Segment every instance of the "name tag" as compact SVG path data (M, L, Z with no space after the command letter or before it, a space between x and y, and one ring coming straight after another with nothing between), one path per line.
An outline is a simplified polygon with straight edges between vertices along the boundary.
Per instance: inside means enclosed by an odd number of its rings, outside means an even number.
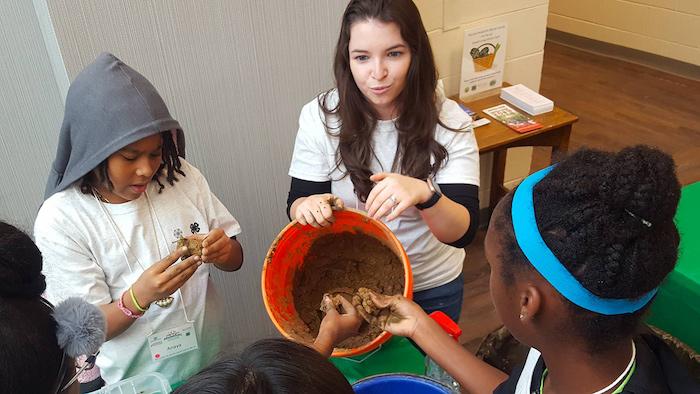
M154 361L158 361L166 359L194 350L198 349L196 334L193 323L187 323L181 326L161 331L148 336L148 344Z

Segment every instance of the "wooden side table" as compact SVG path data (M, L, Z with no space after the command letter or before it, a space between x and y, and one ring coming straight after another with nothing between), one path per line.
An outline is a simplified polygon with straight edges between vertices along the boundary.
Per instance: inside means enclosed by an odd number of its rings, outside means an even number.
M473 101L462 101L457 98L454 99L464 104L483 117L489 118L491 123L474 129L480 155L490 152L494 153L489 206L491 211L505 194L504 181L507 153L508 148L528 146L543 146L552 147L552 161L557 161L567 152L572 125L577 121L578 117L560 108L555 106L553 111L532 117L543 126L539 129L522 134L518 133L496 120L483 113L483 109L506 103L520 112L525 112L504 101L497 94Z

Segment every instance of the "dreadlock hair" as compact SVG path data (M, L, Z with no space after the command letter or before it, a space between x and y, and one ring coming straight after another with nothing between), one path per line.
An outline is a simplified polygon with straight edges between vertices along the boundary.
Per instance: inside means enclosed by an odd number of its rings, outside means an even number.
M159 186L158 193L161 193L165 186L161 182L160 177L164 169L166 170L166 181L172 186L178 180L175 175L177 173L183 176L187 176L181 169L181 163L179 159L177 148L174 140L171 131L164 131L160 133L162 138L162 163L151 181L157 182ZM113 190L113 185L108 175L107 162L107 158L92 171L84 176L80 181L80 189L83 194L92 194L92 188L101 185L105 186L109 191Z
M614 153L588 149L580 150L559 164L533 188L535 214L538 227L547 246L572 275L587 289L597 296L616 299L637 298L657 287L675 266L680 238L674 222L674 218L680 195L680 186L675 173L675 164L670 156L654 148L639 145ZM562 323L584 340L591 352L596 352L622 339L633 335L650 304L632 314L604 315L583 309L561 297L569 306L570 316L562 319ZM533 273L534 269L520 250L514 236L511 211L513 192L504 198L500 216L495 219L497 231L501 234L504 281L511 285L521 273Z
M350 67L349 45L351 28L357 22L372 20L397 24L402 37L410 48L411 60L404 89L397 98L399 117L394 121L398 134L398 145L391 171L423 180L438 171L449 157L445 147L435 140L435 126L439 124L449 130L458 131L447 126L440 120L436 93L437 71L429 40L416 5L410 0L352 0L347 6L341 21L341 29L337 43L333 67L338 95L338 103L332 103L332 90L319 95L318 100L321 109L326 117L326 131L329 135L339 137L335 169L345 168L343 177L349 175L359 199L365 202L374 184L369 178L372 174L370 166L375 156L372 146L372 135L377 123L377 114L355 83Z

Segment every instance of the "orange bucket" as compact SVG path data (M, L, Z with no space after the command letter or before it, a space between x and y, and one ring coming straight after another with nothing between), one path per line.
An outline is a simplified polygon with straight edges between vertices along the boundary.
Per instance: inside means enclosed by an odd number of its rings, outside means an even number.
M331 226L317 229L309 225L303 226L294 220L282 230L271 245L266 256L262 272L262 294L266 309L272 321L281 334L290 339L305 342L309 340L308 334L300 332L300 327L305 327L295 308L293 294L294 275L303 264L305 257L313 242L318 238L328 234L345 232L365 234L377 239L399 257L404 267L404 297L412 299L413 280L409 260L401 244L389 228L381 222L352 209L334 211L335 221ZM384 331L372 341L362 346L350 349L335 348L332 357L346 357L358 355L373 350L390 338L391 334Z

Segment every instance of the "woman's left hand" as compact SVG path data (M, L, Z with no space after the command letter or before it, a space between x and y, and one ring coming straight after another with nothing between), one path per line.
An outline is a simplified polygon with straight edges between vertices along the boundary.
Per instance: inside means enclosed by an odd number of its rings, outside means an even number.
M369 179L376 183L369 195L365 204L369 216L375 219L379 219L387 215L387 221L392 220L399 216L404 210L417 204L427 201L431 196L430 190L426 181L394 173L378 173L371 176Z
M215 228L208 233L204 238L202 244L202 261L206 263L224 264L230 261L234 257L233 255L236 251L233 246L232 240L225 233L221 228Z

